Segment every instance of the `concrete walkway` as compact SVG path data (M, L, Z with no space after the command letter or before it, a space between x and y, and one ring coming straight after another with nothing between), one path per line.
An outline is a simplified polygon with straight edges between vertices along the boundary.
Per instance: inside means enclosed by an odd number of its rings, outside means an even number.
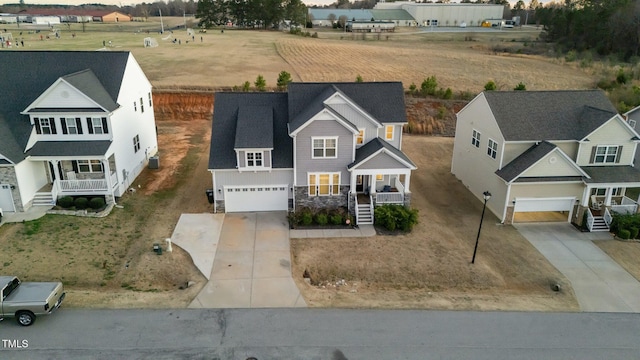
M179 246L190 254L195 265L205 277L209 280L211 274L225 215L223 214L182 214L175 228L171 238L173 243Z
M518 224L514 225L522 235L548 259L558 270L564 274L571 283L582 311L591 312L640 312L640 283L631 275L592 242L592 240L613 240L608 232L580 232L568 223L536 223L534 224Z
M193 308L257 308L290 307L307 307L291 275L291 266L288 223L284 212L265 212L263 213L241 213L225 215L216 249L209 281L188 307ZM191 254L194 259L203 256L210 256L197 252Z
M289 231L290 238L327 238L350 237L368 237L377 235L373 225L361 225L350 229L319 229L307 230L293 229Z

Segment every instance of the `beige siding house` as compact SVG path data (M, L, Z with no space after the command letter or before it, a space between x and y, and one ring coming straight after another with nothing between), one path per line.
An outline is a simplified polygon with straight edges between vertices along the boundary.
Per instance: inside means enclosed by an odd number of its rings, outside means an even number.
M634 213L638 211L637 199L626 197L626 189L640 187L640 172L634 165L639 137L632 125L618 114L603 92L596 90L581 91L543 91L483 92L458 113L451 171L481 200L483 191L489 191L492 195L486 206L505 224L529 221L570 221L581 226L585 221L589 230L608 230L613 212Z

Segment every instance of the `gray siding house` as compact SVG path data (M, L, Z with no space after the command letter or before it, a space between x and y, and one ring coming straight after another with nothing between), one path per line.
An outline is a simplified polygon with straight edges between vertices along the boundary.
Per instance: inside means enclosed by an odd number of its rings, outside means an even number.
M536 91L482 92L458 113L451 172L481 200L484 190L493 194L486 206L504 223L535 221L554 221L571 222L581 225L585 222L590 231L609 229L613 213L636 213L638 209L637 199L628 197L627 189L640 187L640 170L634 165L639 136L632 126L620 116L602 90L582 90L578 91Z
M302 207L319 208L346 207L360 224L373 222L373 206L390 203L408 205L410 201L410 176L416 165L401 151L402 127L406 122L402 83L397 82L374 83L290 83L287 93L218 93L214 110L209 165L213 183L215 211L237 212L290 210Z

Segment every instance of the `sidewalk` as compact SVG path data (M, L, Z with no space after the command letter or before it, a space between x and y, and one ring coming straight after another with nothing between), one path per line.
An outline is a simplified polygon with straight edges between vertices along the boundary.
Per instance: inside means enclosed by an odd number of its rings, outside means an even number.
M289 231L290 238L327 238L350 237L370 237L377 235L373 225L361 225L350 229L311 229L307 230L293 229Z

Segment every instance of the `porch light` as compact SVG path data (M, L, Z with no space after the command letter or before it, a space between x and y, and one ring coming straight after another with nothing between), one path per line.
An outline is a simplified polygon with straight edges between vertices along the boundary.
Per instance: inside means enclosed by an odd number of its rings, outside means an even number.
M478 246L479 238L480 236L483 219L485 213L487 201L490 199L491 195L492 194L488 191L484 191L486 192L483 192L483 196L484 202L482 214L478 232L476 240L472 259L471 264L474 264Z

